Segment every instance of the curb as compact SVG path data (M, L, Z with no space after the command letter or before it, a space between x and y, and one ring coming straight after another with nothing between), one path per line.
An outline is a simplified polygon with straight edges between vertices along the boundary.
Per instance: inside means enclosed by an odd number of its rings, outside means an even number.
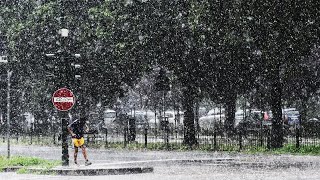
M153 172L153 168L151 167L125 167L123 168L105 168L85 169L52 169L48 171L45 172L50 173L54 173L59 175L68 176L89 176L108 175L117 175L134 174L145 173L149 173Z
M165 164L180 163L184 164L189 163L196 163L200 164L204 163L205 164L210 163L214 163L221 164L234 162L237 160L233 158L200 158L198 159L167 159L149 160L131 161L116 162L108 163L108 165L117 165L115 166L122 165L129 165L146 164L150 165L160 163ZM102 165L101 163L100 165Z
M205 166L233 167L256 168L274 169L283 168L289 168L293 167L298 168L314 168L320 166L320 162L304 162L298 161L292 162L270 161L244 160L233 158L208 158L204 159L171 159L155 160L135 161L114 163L100 164L95 164L95 166L82 166L78 167L72 166L59 166L52 169L36 168L25 168L28 172L32 173L47 174L52 174L66 176L88 176L111 175L140 174L143 173L152 173L154 170L153 166L159 163L166 165L175 163L188 165L189 164L193 164ZM18 166L13 167L3 168L3 172L14 172L25 167Z
M93 176L112 175L120 175L131 174L150 173L154 171L153 167L129 167L101 168L80 169L64 168L58 168L60 167L52 169L36 168L26 168L27 171L31 173L49 174L53 174L65 176ZM2 170L5 172L14 172L24 167L9 167Z

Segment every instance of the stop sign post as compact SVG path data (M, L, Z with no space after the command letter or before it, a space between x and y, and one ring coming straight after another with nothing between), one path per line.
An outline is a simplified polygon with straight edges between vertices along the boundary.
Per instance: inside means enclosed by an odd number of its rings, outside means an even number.
M67 111L71 109L75 103L75 98L71 90L70 90L66 88L61 88L54 92L53 96L52 97L52 102L55 107L60 111Z
M67 111L71 109L75 103L75 99L74 95L71 90L70 90L66 88L61 88L59 89L53 93L52 100L53 105L59 110L62 118L61 117L62 134L61 138L62 142L62 165L65 166L69 166L69 161L68 144L67 140L68 130L67 128L69 119L68 118Z

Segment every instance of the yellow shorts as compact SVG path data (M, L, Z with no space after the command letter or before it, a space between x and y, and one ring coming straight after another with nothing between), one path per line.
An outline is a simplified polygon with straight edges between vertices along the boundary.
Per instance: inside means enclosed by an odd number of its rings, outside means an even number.
M71 139L73 140L74 147L79 147L83 145L84 143L84 138L83 137L79 139L75 138Z

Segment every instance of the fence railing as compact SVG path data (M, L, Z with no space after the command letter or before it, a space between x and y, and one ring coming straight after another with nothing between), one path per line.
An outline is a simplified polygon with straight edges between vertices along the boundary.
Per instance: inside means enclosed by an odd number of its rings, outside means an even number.
M145 148L149 147L154 148L160 147L166 149L178 149L185 148L184 139L184 129L181 125L180 127L152 128L131 128L125 127L117 129L105 129L98 134L86 134L85 137L87 146L98 147L106 147L121 146L126 147L128 146ZM261 128L236 130L230 133L221 128L209 128L196 130L197 145L193 148L200 148L210 150L222 151L229 150L241 150L251 148L270 148L271 138L271 127L265 127ZM320 130L316 127L300 127L283 127L283 145L293 145L298 148L305 146L320 146ZM61 141L60 134L55 133L51 134L29 133L20 133L16 134L12 134L11 138L13 142L32 144L55 145L60 145ZM1 138L4 143L7 140L4 134Z

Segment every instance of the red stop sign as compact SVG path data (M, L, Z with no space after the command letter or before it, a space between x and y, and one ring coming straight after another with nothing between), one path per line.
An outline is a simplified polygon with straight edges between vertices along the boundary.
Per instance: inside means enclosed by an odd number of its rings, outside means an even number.
M73 106L75 102L75 98L71 90L70 90L66 88L61 88L54 92L53 96L52 97L52 102L55 107L59 110L62 111L66 111L70 110Z

